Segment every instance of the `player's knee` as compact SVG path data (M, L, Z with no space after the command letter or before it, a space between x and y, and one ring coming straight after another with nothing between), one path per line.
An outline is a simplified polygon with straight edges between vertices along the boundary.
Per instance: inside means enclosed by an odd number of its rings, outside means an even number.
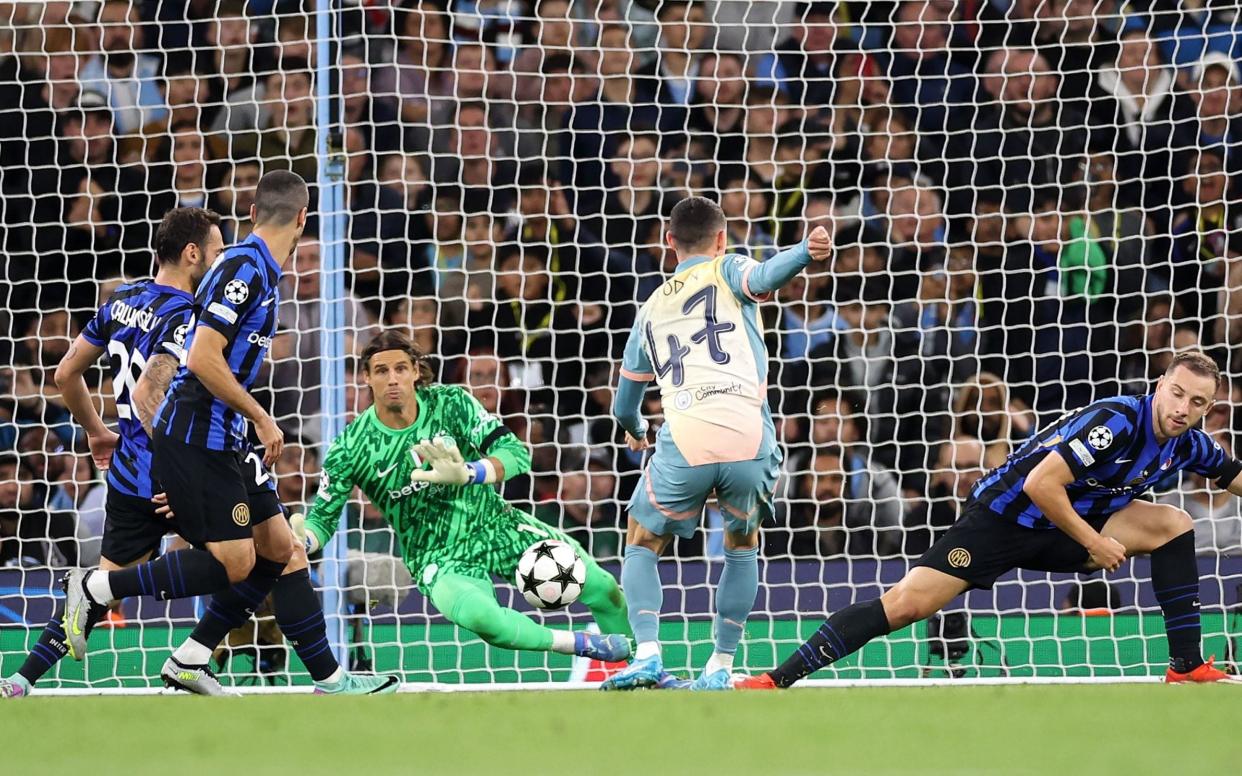
M297 572L308 568L308 559L304 547L294 542L290 557L286 562L286 566L284 572L285 575Z
M1189 514L1182 509L1169 505L1163 505L1163 513L1161 522L1166 540L1171 540L1193 530L1193 521Z
M243 551L234 551L217 558L225 568L230 584L235 584L244 580L249 576L255 565L256 556L252 546L248 553Z
M882 599L886 615L890 625L894 630L902 628L929 617L939 609L936 603L920 593L899 586L888 592Z

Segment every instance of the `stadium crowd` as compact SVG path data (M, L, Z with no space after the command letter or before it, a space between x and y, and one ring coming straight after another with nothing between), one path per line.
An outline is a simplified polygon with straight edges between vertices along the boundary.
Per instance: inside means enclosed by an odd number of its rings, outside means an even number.
M505 495L570 532L599 557L615 558L641 459L628 451L609 412L620 349L638 305L673 267L662 237L665 215L687 192L719 194L733 250L762 259L823 223L833 230L836 253L766 305L770 401L786 460L779 523L766 529L766 556L915 555L953 521L973 482L1042 424L1101 395L1147 392L1176 349L1203 346L1236 378L1240 365L1230 347L1242 327L1241 87L1234 11L1154 0L799 2L568 0L372 0L347 4L338 54L344 170L347 352L355 353L381 326L406 328L433 358L439 380L465 384L534 449L533 473L507 483ZM0 4L0 471L0 562L88 564L98 552L103 487L50 377L85 322L122 280L150 273L152 227L171 206L209 206L223 215L226 241L244 238L259 174L284 167L318 180L314 22L299 0L103 1ZM286 505L314 499L320 432L320 287L327 219L315 218L286 279L265 395L292 441L276 467ZM1201 552L1239 552L1242 501L1189 480L1168 482L1158 497L1185 505L1196 521ZM1226 381L1206 426L1232 450L1242 382ZM720 511L708 504L705 534L677 549L685 555L721 554ZM370 402L353 357L346 363L346 404L351 419ZM392 547L378 530L354 539L364 549ZM358 506L350 525L376 529L379 517ZM103 405L116 412L101 368L96 382ZM658 395L644 407L658 422Z

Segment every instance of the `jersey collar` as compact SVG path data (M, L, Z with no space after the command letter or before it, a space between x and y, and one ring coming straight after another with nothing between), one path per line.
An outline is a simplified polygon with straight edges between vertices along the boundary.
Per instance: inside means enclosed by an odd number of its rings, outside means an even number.
M675 274L703 263L711 261L712 258L705 255L697 255L686 258L678 264L675 270Z
M275 260L268 246L264 240L252 232L246 239L242 241L242 244L250 244L257 248L262 256L271 264L278 277L282 276L282 269L280 263Z
M149 287L174 295L179 296L191 301L194 301L194 297L191 293L181 289L169 286L152 281Z

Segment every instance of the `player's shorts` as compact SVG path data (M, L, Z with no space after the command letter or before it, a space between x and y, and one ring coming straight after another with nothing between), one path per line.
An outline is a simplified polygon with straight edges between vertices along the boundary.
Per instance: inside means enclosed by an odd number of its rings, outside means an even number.
M106 518L101 544L101 556L121 566L127 566L147 556L158 554L164 535L178 531L179 526L172 520L164 518L156 513L157 506L148 499L124 494L110 487L107 492L105 506Z
M152 441L153 468L168 497L169 504L176 517L180 534L193 545L202 547L205 543L251 538L253 527L274 516L283 516L283 509L276 493L275 480L255 451L215 451L157 434Z
M1087 572L1090 559L1088 551L1062 530L1028 528L1006 519L988 509L985 505L973 500L966 505L960 518L914 565L928 567L965 581L977 588L989 589L1001 575L1015 568L1051 572ZM1087 519L1094 529L1100 530L1108 520L1108 516Z
M650 532L658 536L670 534L683 538L693 537L706 502L713 493L724 517L726 531L738 534L749 534L774 515L774 493L780 473L781 456L778 451L767 457L744 461L693 466L663 454L658 446L644 470L627 507L629 515Z
M530 546L542 540L552 539L569 543L588 566L596 564L594 559L580 544L561 530L513 507L507 507L504 517L509 518L484 533L472 537L473 541L424 553L408 567L414 581L424 595L429 595L437 580L446 572L486 580L498 577L509 583L513 582L519 559Z

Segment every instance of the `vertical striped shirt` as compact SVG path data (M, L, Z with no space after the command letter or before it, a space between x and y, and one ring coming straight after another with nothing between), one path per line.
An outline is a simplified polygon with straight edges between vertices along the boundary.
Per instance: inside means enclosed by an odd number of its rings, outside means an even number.
M1000 516L1031 528L1055 527L1022 491L1028 474L1053 450L1064 459L1075 479L1065 488L1075 511L1084 518L1104 517L1116 512L1170 474L1185 470L1218 480L1224 488L1242 471L1242 466L1204 432L1195 428L1160 443L1155 435L1152 411L1152 395L1141 397L1123 396L1101 400L1071 413L1042 430L975 484L971 496Z
M234 377L248 391L255 383L276 332L281 268L262 239L253 234L244 241L227 248L201 282L196 300L196 320L187 337L185 352L189 351L196 332L206 327L223 334L227 340L223 355ZM187 368L185 359L170 388L169 394L159 409L155 423L156 432L210 450L241 450L247 448L245 418L211 393Z
M149 498L154 494L151 476L149 439L132 404L132 393L149 359L158 354L166 354L181 359L193 316L193 297L185 291L145 280L120 286L98 311L82 332L84 339L107 351L118 418L119 443L111 461L107 476L109 487L128 496Z

